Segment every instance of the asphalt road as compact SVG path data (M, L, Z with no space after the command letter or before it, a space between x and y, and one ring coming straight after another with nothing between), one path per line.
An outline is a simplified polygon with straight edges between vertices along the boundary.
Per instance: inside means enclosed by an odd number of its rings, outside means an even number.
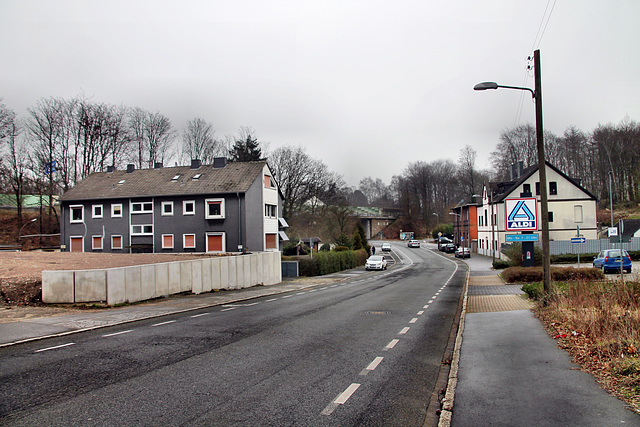
M263 426L314 425L423 426L427 405L433 392L466 275L466 265L425 248L415 249L393 244L398 263L386 271L355 274L353 278L336 284L320 286L304 291L250 300L245 302L10 347L0 350L0 425L259 425Z

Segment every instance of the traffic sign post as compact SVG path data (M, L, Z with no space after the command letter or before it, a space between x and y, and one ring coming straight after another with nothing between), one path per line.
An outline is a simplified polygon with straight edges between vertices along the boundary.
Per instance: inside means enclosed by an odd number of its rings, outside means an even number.
M577 232L576 237L572 237L571 239L571 243L574 244L582 244L586 243L586 238L582 235L580 233L580 229L578 225L577 227ZM580 267L580 246L578 246L577 261L578 259L578 270Z

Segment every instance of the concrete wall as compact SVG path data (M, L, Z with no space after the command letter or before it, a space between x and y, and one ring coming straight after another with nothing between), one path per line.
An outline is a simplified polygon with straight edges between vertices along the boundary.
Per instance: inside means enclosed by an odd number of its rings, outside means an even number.
M281 252L262 252L247 255L218 257L166 263L96 270L64 271L42 271L42 294L44 303L83 303L103 301L110 305L128 302L130 303L182 292L202 293L217 289L238 289L259 285L272 285L281 282Z

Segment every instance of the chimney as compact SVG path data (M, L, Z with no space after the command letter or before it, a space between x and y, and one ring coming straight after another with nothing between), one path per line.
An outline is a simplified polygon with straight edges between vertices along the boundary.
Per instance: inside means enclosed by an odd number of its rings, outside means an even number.
M112 166L107 166L107 173L111 173L115 171L115 166L111 165Z
M226 166L227 162L227 161L226 157L217 157L213 159L213 167L216 168L222 168Z
M133 164L128 164L127 167L127 173L131 173L135 171L135 165Z
M157 162L155 163L154 164L154 169L161 169L163 167L163 163L161 162Z
M199 159L192 159L191 162L191 169L197 169L201 167L201 160Z

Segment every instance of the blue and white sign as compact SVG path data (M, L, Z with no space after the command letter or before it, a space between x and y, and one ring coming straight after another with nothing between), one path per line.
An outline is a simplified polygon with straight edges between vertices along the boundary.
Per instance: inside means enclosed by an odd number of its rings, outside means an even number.
M538 229L537 214L537 198L520 198L518 199L505 199L506 218L507 220L506 231L535 231Z
M584 237L572 237L571 239L571 243L576 244L586 243L586 238Z
M506 236L505 234L506 240L505 238L506 242L512 242L531 241L535 242L539 241L539 237L538 234L507 234Z

